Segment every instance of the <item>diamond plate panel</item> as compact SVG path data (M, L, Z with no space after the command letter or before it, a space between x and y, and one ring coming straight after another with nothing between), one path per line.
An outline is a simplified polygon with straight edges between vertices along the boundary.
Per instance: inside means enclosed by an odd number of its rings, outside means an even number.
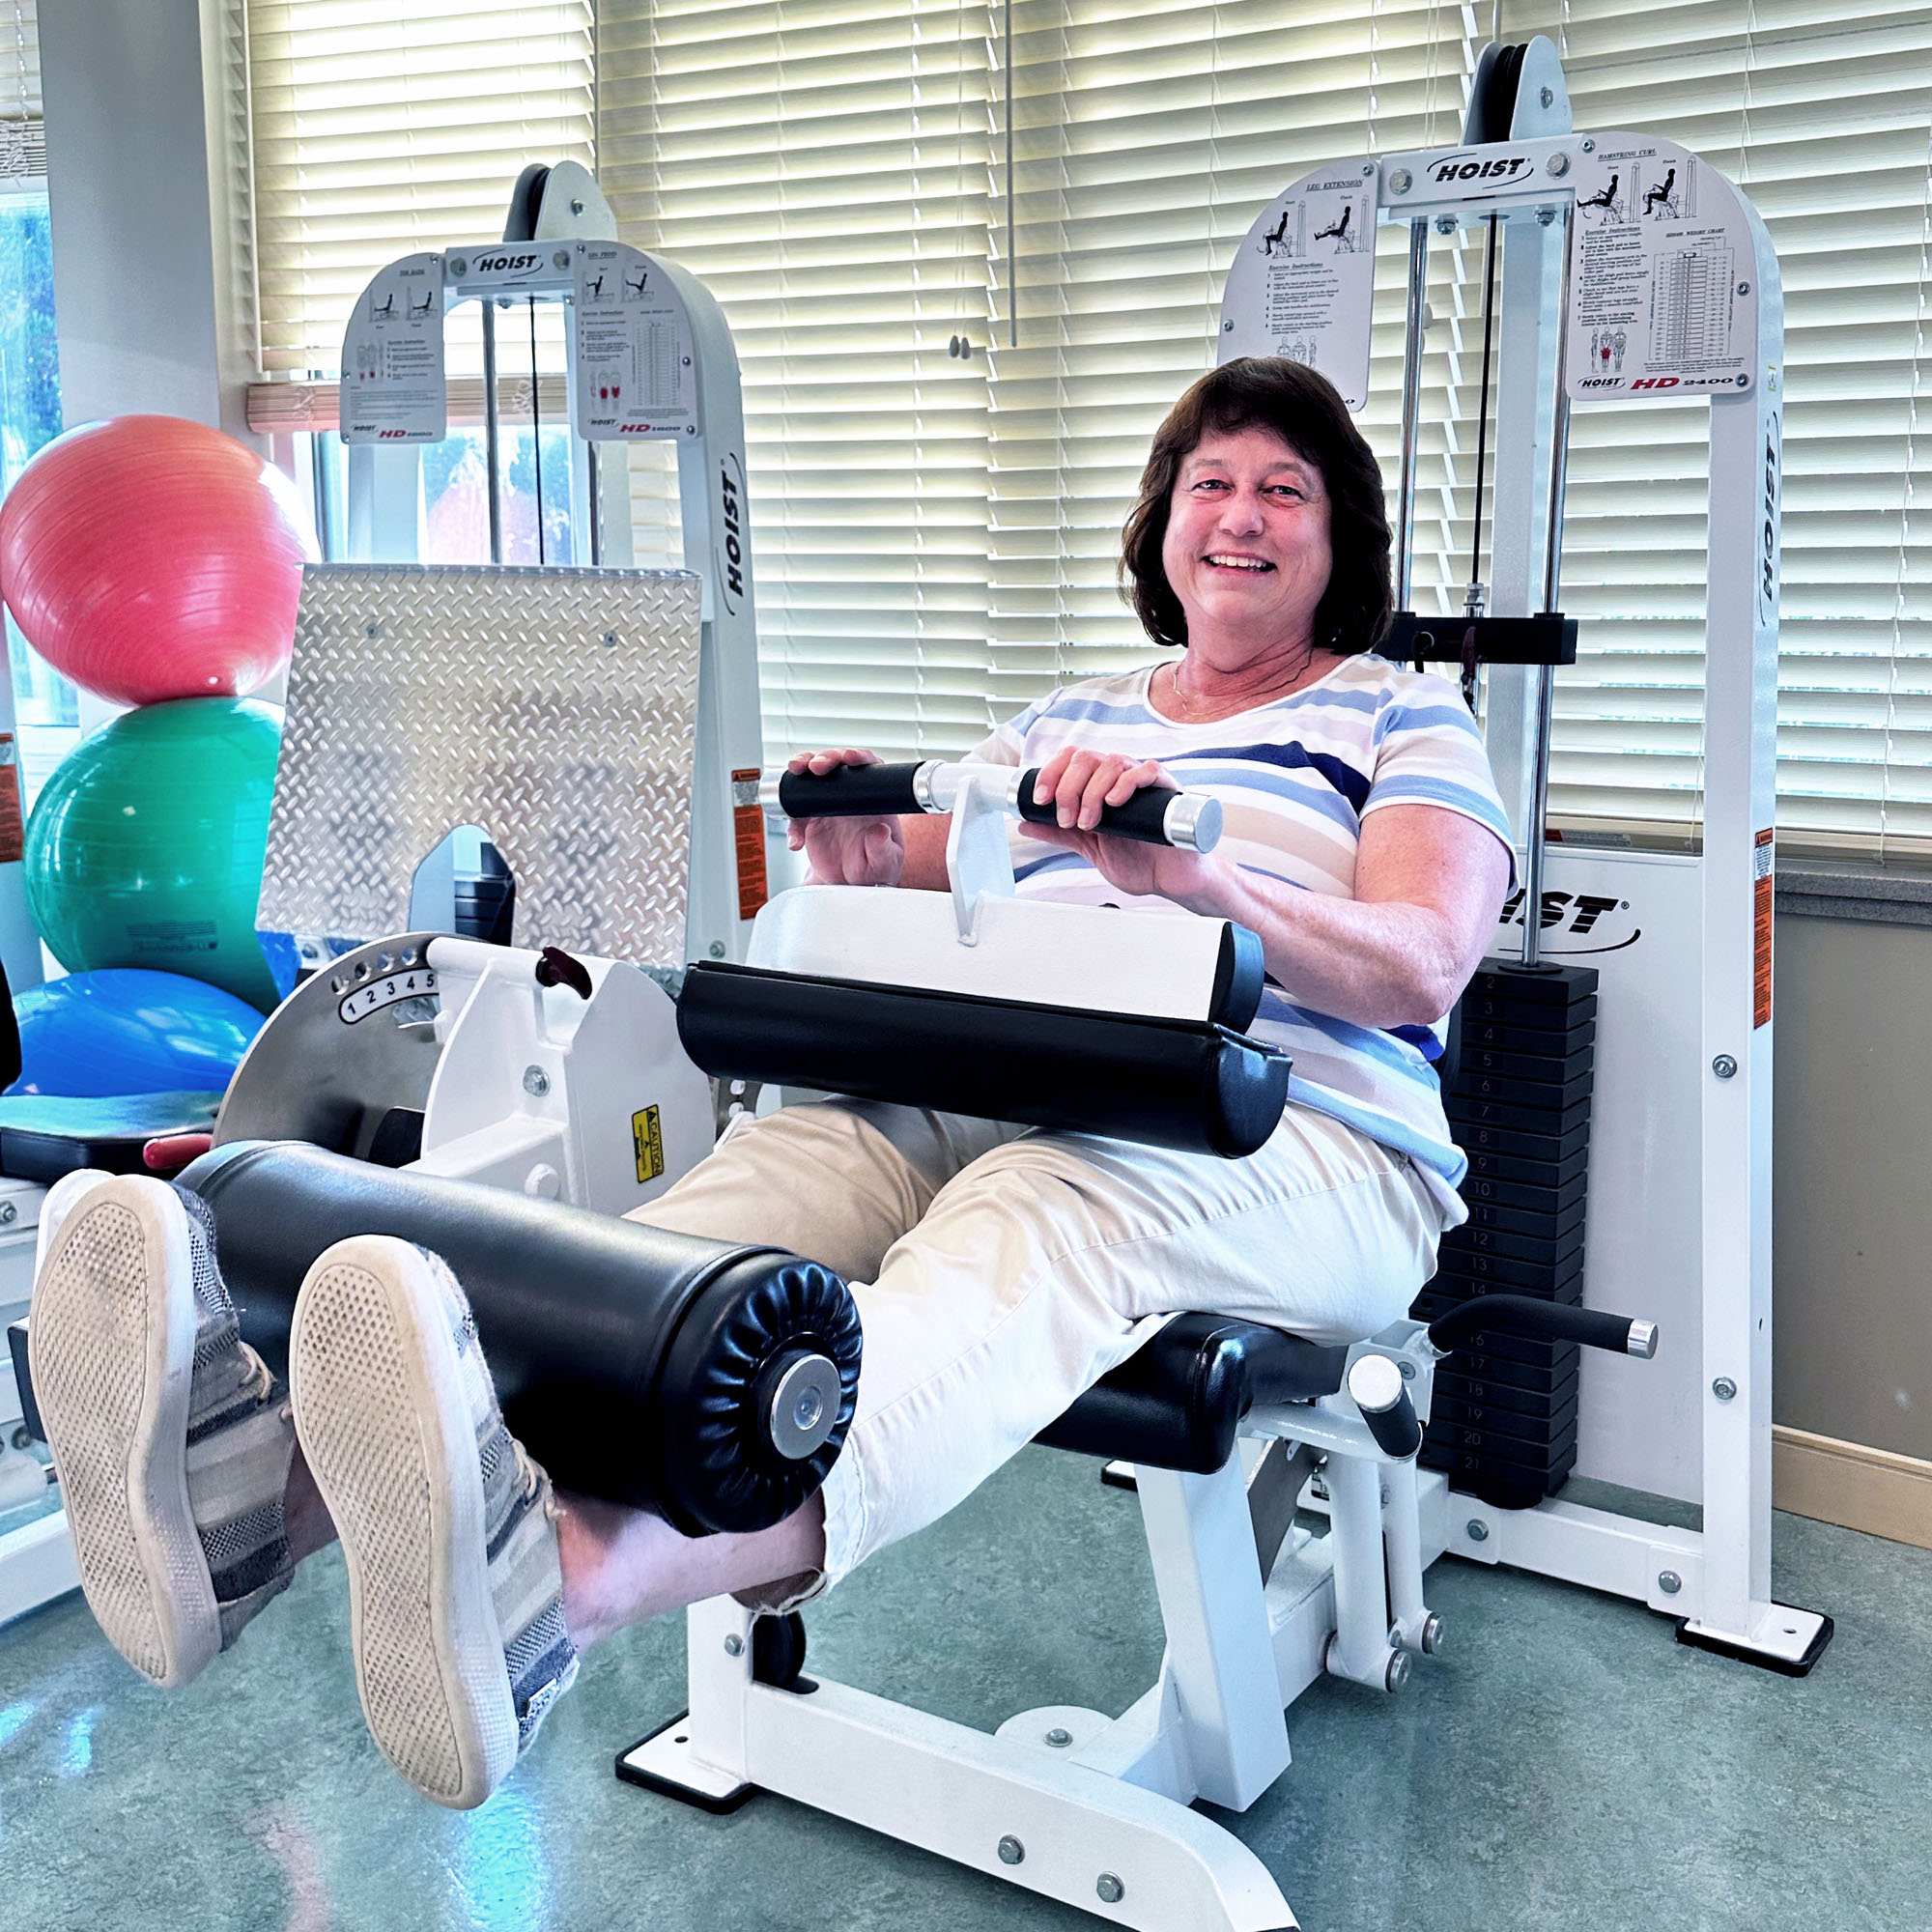
M324 564L305 571L260 907L262 926L366 939L406 929L413 869L455 825L484 828L515 873L517 945L549 945L668 968L682 965L699 642L700 583L687 571Z

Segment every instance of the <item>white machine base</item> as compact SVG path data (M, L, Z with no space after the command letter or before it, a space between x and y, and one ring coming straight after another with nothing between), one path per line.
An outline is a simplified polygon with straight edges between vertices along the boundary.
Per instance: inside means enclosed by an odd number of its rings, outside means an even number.
M619 1758L618 1776L717 1812L733 1809L755 1788L785 1796L1123 1925L1198 1932L1286 1932L1297 1922L1270 1873L1238 1838L1192 1807L1198 1799L1241 1811L1265 1793L1291 1762L1285 1711L1315 1681L1342 1675L1381 1696L1434 1642L1421 1579L1449 1540L1445 1478L1384 1456L1346 1394L1252 1412L1241 1451L1210 1476L1142 1467L1135 1480L1168 1644L1157 1682L1120 1717L1065 1705L1026 1711L989 1735L833 1682L801 1677L783 1687L754 1677L753 1615L727 1598L694 1605L688 1615L689 1711ZM1250 1484L1272 1480L1264 1449L1277 1435L1326 1453L1327 1535L1291 1528L1263 1576ZM1411 1355L1418 1394L1427 1405L1429 1361Z
M1678 1620L1680 1642L1796 1677L1807 1674L1832 1639L1834 1625L1828 1615L1769 1602L1752 1604L1745 1630L1722 1629L1706 1613L1706 1553L1703 1534L1551 1498L1526 1511L1502 1511L1463 1492L1450 1492L1448 1551L1470 1562L1523 1570L1633 1600Z
M755 1788L775 1791L1123 1925L1160 1932L1179 1927L1247 1932L1294 1932L1298 1924L1261 1861L1229 1833L1186 1806L1066 1756L1004 1736L992 1737L831 1682L802 1692L747 1682L743 1690L745 1741L758 1775L745 1783L697 1758L687 1717L620 1758L618 1775L714 1810L730 1810Z
M80 1581L72 1541L64 1511L55 1511L0 1536L0 1625L78 1588Z
M724 1774L697 1755L691 1735L690 1715L687 1710L618 1757L616 1768L619 1778L678 1799L720 1816L738 1809L760 1787Z

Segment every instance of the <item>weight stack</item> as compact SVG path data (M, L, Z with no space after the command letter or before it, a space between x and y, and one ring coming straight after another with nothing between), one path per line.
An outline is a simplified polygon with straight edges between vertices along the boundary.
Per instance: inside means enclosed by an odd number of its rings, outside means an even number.
M1584 1226L1598 974L1590 967L1537 967L1489 959L1474 977L1463 999L1460 1058L1444 1098L1452 1134L1468 1157L1470 1169L1462 1188L1471 1218L1441 1240L1437 1273L1425 1285L1410 1313L1429 1321L1478 1294L1512 1292L1577 1306L1582 1300ZM1495 1508L1528 1508L1562 1486L1577 1457L1578 1345L1478 1334L1436 1369L1432 1412L1419 1459Z

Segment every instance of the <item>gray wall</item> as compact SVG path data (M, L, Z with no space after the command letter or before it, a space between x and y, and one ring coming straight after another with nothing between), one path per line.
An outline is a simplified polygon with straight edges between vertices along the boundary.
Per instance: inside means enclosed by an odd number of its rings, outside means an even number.
M1775 1418L1781 1425L1932 1461L1932 928L1780 915L1776 929Z
M245 436L245 384L253 365L246 263L237 259L235 227L246 186L232 174L235 144L226 140L229 37L218 31L213 0L58 0L40 9L40 43L46 137L63 411L69 426L119 413L151 412L186 416Z

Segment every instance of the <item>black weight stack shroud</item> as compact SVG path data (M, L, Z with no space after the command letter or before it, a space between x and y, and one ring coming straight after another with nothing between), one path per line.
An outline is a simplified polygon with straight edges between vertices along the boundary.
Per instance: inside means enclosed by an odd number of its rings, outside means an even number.
M1489 959L1474 976L1461 1005L1461 1058L1443 1097L1452 1134L1470 1161L1462 1190L1471 1218L1442 1239L1436 1270L1410 1309L1414 1320L1432 1321L1479 1294L1509 1292L1574 1305L1581 1302L1585 1205L1598 977L1594 968ZM1420 1461L1495 1508L1528 1508L1562 1486L1577 1462L1578 1346L1479 1334L1439 1365Z

